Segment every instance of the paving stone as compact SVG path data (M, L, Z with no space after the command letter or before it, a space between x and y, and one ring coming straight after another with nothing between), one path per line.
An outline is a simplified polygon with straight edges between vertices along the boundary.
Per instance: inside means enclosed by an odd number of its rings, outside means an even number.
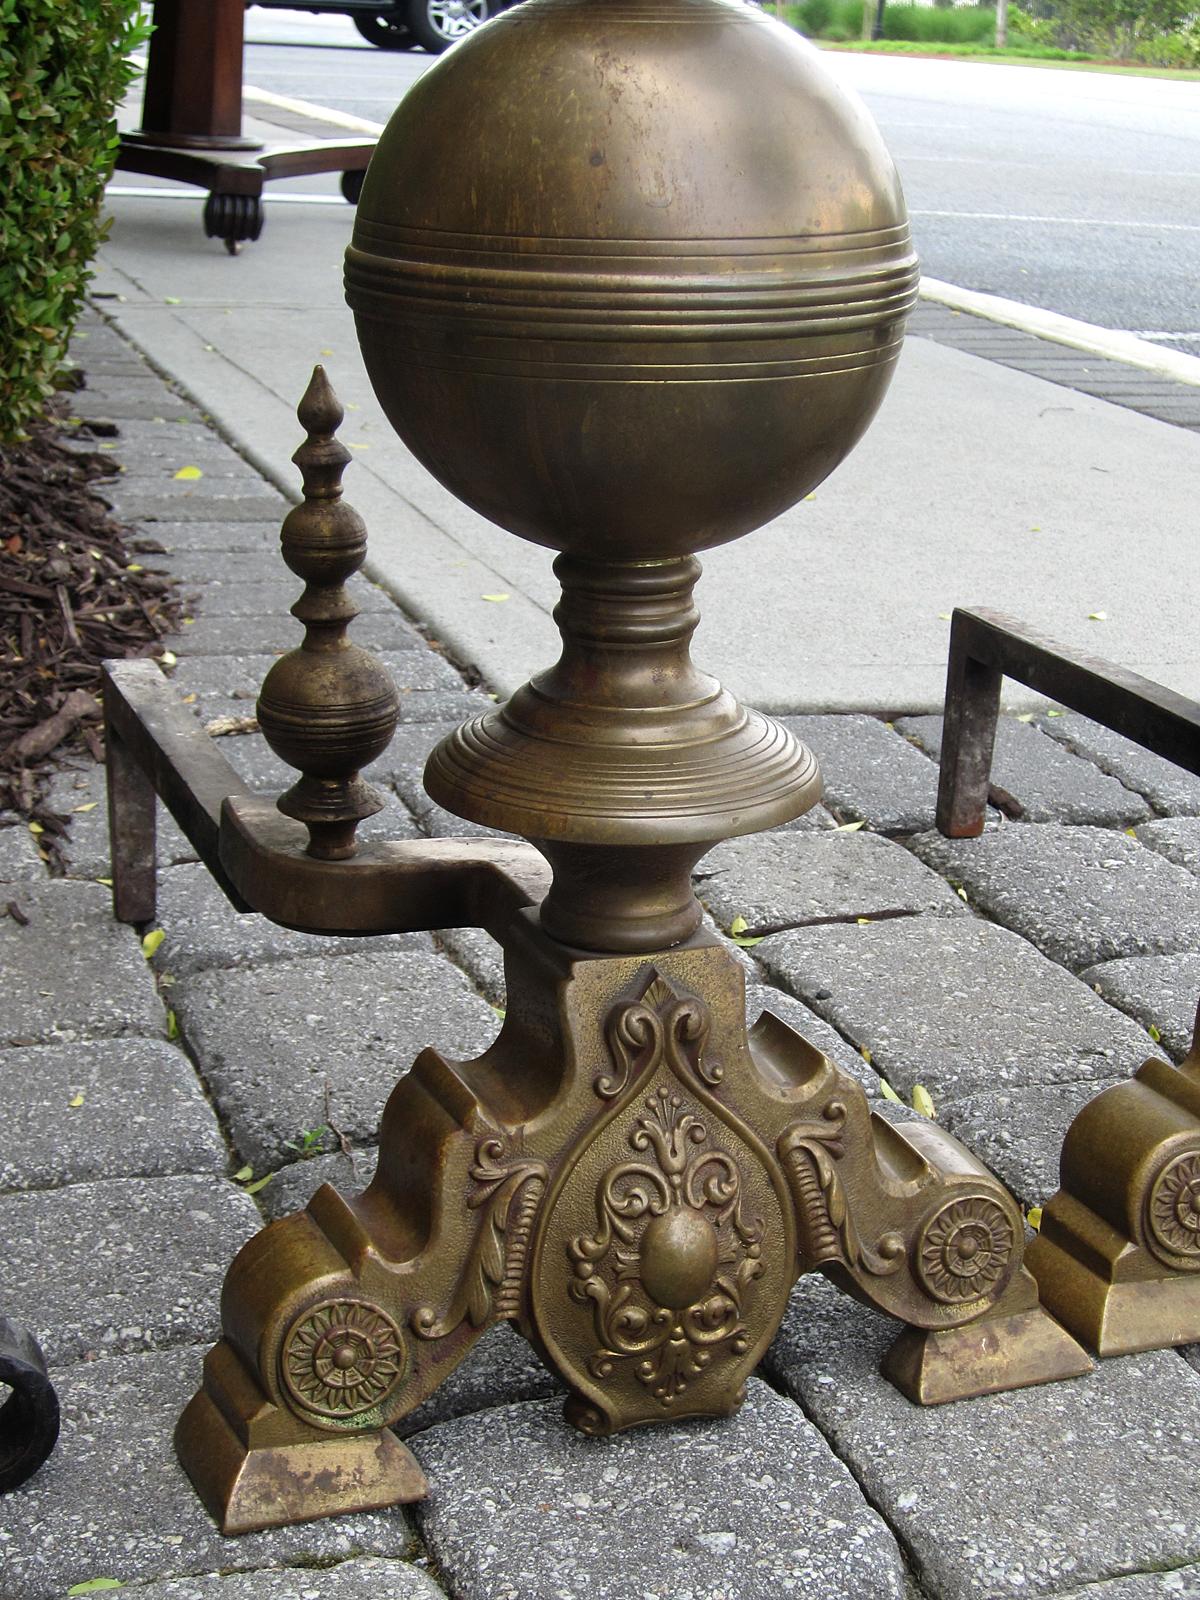
M1099 1087L1135 1069L1154 1047L1146 1034L1078 981L1010 932L975 919L905 918L859 926L827 925L776 934L755 949L767 975L797 995L858 1048L870 1050L874 1067L905 1097L921 1083L937 1105L984 1091L1021 1089L1038 1084L1083 1083Z
M601 1441L586 1439L563 1421L557 1400L505 1406L438 1425L411 1441L434 1486L419 1515L431 1557L457 1600L660 1600L776 1600L786 1595L901 1600L903 1565L893 1538L845 1470L798 1408L752 1379L746 1405L733 1420L666 1424Z
M272 553L278 559L280 524L276 519L264 520L258 523L232 522L226 520L173 522L156 520L153 530L141 530L145 539L161 544L168 554L178 552L205 552L211 561L218 561L222 552ZM261 642L256 638L255 647Z
M1078 1111L1107 1085L1100 1081L1072 1084L1032 1085L1013 1090L982 1091L934 1105L937 1120L989 1167L1026 1207L1044 1203L1058 1190L1061 1147L1069 1125Z
M297 646L301 635L297 623L287 612L287 604L281 604L276 610L249 618L243 615L207 614L200 616L167 641L180 657L192 655L243 655L251 645L258 651L273 653L282 652ZM351 636L356 643L367 648L382 650L401 650L413 647L413 630L400 613L394 610L365 612L354 621ZM287 603L296 597L294 590Z
M839 826L837 819L824 805L817 804L800 816L767 831L767 836L782 833L828 831L835 829Z
M0 1050L0 1102L3 1106L3 1135L0 1139L0 1190L33 1189L108 1177L150 1176L188 1172L224 1172L228 1158L215 1116L205 1100L192 1065L178 1047L154 1040L130 1039Z
M975 839L951 840L933 832L912 838L910 847L925 863L964 888L971 902L995 919L1027 937L1047 955L1075 969L1124 956L1173 953L1194 948L1200 920L1200 885L1194 876L1122 834L1096 827L1047 825L1039 827L1007 826Z
M189 589L215 582L223 584L238 583L268 584L288 581L289 573L280 558L277 537L273 547L265 543L261 549L253 551L230 551L217 554L209 550L188 549L160 554L143 552L142 559L147 569L167 574Z
M499 1323L486 1330L462 1362L427 1400L393 1426L398 1436L406 1438L453 1418L519 1402L563 1395L563 1385L538 1357L531 1345L507 1324Z
M100 885L47 880L22 884L18 901L28 924L23 926L8 916L0 918L0 968L7 979L0 993L0 1047L129 1034L161 1034L165 1025L164 1013L135 931L113 920L110 893Z
M1156 810L1171 815L1200 816L1200 778L1100 724L1075 712L1066 711L1054 717L1040 716L1035 719L1044 732L1119 780L1126 787L1145 796Z
M1200 818L1179 817L1162 819L1141 825L1135 832L1138 840L1177 865L1200 877Z
M1018 1596L1060 1595L1105 1578L1200 1561L1200 1520L1196 1519L1190 1469L1200 1442L1200 1377L1168 1350L1104 1363L1084 1378L982 1398L942 1409L914 1406L880 1376L877 1367L897 1325L838 1293L823 1279L808 1277L798 1285L782 1328L767 1358L771 1371L803 1405L898 1534L923 1590L935 1600L1004 1600Z
M108 822L106 772L103 765L93 763L89 766L61 770L53 776L47 788L47 801L52 809L69 817L69 830L63 849L67 877L95 880L111 876L111 845ZM160 802L156 809L156 847L159 867L197 860L197 851Z
M1190 1049L1200 996L1200 954L1189 953L1170 956L1128 958L1100 964L1084 971L1079 975L1108 1001L1133 1017L1148 1030L1153 1026L1161 1037L1161 1046L1176 1060L1181 1060Z
M226 1576L214 1573L202 1576L169 1579L138 1587L135 1592L136 1600L445 1600L445 1593L419 1565L373 1558L351 1559L333 1567L262 1570Z
M1147 1572L1088 1585L1081 1589L1075 1589L1061 1596L1059 1600L1200 1600L1200 1566L1192 1565L1167 1572Z
M396 951L276 962L254 969L205 972L172 990L180 1024L240 1157L260 1171L282 1165L302 1133L332 1123L355 1143L374 1143L386 1098L421 1049L432 1044L457 1059L483 1050L495 1036L500 1020L448 961L423 953Z
M819 762L824 788L824 802L843 821L864 820L881 833L908 833L932 826L938 781L937 766L879 718L862 715L787 716L779 719L813 750Z
M1143 798L1044 734L1034 723L1002 716L997 728L991 782L1015 798L1023 808L1023 822L1091 823L1106 826L1125 826L1145 820L1151 812ZM939 715L902 718L896 728L917 739L934 760L940 759L942 719Z
M294 1160L271 1175L270 1181L256 1195L259 1205L270 1221L304 1209L319 1187L328 1182L344 1194L355 1194L365 1189L374 1176L379 1150L374 1147L354 1147L348 1155L339 1150L305 1159Z
M496 940L479 928L438 929L435 937L438 943L452 960L467 974L472 984L490 1004L502 1007L506 1005L506 987L503 952Z
M209 968L257 967L273 961L302 958L327 958L340 953L399 950L433 950L432 938L426 933L386 935L375 938L336 938L292 932L257 914L240 914L235 911L205 866L197 864L159 873L156 924L167 934L152 958L157 972L171 975L177 983Z
M866 832L798 833L793 832L749 836L726 841L707 853L696 869L697 894L725 930L740 916L752 936L811 923L926 913L946 915L966 914L964 903L947 884L898 844Z
M196 693L202 705L207 705L210 699L231 700L248 703L250 715L265 677L278 658L274 653L225 657L208 656L184 658L170 679L181 694ZM427 649L375 652L379 661L391 674L401 693L447 689L461 693L465 689L461 677L444 656Z
M132 392L122 396L97 394L89 395L86 390L71 396L71 411L84 425L123 425L129 421L176 423L197 423L200 415L185 401L171 394L164 400L158 396Z
M7 826L0 827L0 883L8 884L26 880L41 881L47 877L47 869L38 852L37 845L24 822L19 821Z
M289 502L258 477L246 484L223 479L204 480L200 483L140 488L133 484L127 486L119 479L106 481L102 494L119 520L141 526L160 521L177 522L191 520L210 522L216 518L255 523L273 519L278 523L290 508Z
M104 1354L127 1353L220 1337L219 1292L229 1261L262 1224L252 1199L219 1177L187 1175L154 1179L134 1178L79 1184L31 1193L0 1196L0 1234L6 1242L0 1261L0 1302L34 1331L52 1367Z
M55 1375L64 1421L58 1446L44 1467L25 1486L6 1497L0 1537L4 1600L60 1600L70 1586L105 1575L128 1585L192 1573L252 1571L277 1563L321 1567L346 1558L374 1555L403 1559L416 1551L411 1526L402 1508L330 1519L228 1539L218 1533L176 1461L171 1440L177 1416L200 1382L202 1350L187 1350L115 1358L81 1365Z

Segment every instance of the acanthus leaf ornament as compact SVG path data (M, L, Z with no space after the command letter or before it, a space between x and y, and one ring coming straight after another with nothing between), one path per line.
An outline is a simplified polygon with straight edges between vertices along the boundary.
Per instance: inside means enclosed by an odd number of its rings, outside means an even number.
M898 1272L905 1262L904 1236L895 1230L884 1233L873 1248L862 1239L851 1213L844 1184L836 1164L843 1157L846 1106L834 1098L822 1108L822 1122L795 1122L778 1138L777 1151L793 1192L801 1229L800 1252L811 1266L837 1261L880 1278Z
M484 1211L472 1248L448 1309L440 1315L428 1304L414 1309L411 1320L413 1329L422 1339L441 1339L452 1332L466 1319L474 1329L493 1319L515 1316L520 1308L526 1256L535 1215L546 1188L548 1169L543 1161L515 1156L505 1162L505 1145L498 1137L487 1137L480 1142L469 1174L478 1186L468 1200L469 1208Z

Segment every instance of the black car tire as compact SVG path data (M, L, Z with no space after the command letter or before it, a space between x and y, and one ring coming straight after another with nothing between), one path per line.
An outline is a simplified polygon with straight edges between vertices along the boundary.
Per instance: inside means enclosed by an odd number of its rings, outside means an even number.
M383 49L394 50L412 49L417 42L409 30L400 19L401 13L399 8L390 11L367 14L359 13L352 16L354 26L363 38L373 45Z
M408 0L407 18L408 28L418 44L431 53L441 53L457 40L485 21L496 7L493 0Z

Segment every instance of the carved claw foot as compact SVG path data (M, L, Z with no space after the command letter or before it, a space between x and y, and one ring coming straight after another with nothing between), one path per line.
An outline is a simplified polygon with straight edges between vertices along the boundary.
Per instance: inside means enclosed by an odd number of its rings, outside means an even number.
M1061 1156L1061 1188L1043 1210L1041 1230L1027 1257L1046 1306L1079 1338L1103 1358L1200 1340L1200 1013L1191 1051L1178 1068L1156 1058L1146 1061L1131 1080L1105 1090L1081 1109L1068 1129Z

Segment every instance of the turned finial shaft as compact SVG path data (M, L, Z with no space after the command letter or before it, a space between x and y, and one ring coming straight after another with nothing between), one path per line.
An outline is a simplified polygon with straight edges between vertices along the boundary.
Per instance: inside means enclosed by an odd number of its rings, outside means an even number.
M302 776L277 802L281 812L305 823L309 831L308 854L325 859L342 859L354 854L357 824L383 807L384 799L358 776L361 769L382 754L395 730L399 702L390 676L378 661L347 638L347 630L358 611L345 585L366 558L366 530L361 518L342 498L341 479L351 454L335 436L344 414L322 367L317 366L296 413L307 437L292 458L301 472L304 501L287 514L280 533L284 562L306 585L291 613L306 627L302 644L277 661L266 676L258 702L258 719L269 745Z

